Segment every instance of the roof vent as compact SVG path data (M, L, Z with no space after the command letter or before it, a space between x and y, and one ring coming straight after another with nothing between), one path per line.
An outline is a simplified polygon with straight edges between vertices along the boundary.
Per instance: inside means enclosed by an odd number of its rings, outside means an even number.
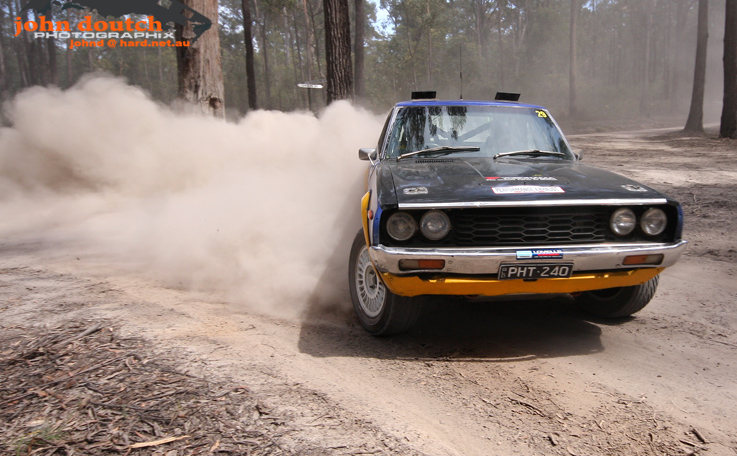
M411 95L411 99L413 100L434 99L436 98L436 91L413 91Z
M507 101L516 102L518 101L520 97L520 93L502 92L497 92L495 98L495 100L500 101Z

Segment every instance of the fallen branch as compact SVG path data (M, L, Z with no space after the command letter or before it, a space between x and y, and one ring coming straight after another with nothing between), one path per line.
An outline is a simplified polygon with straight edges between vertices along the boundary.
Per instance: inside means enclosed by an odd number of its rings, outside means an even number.
M538 408L526 402L512 398L508 399L512 402L526 407L537 413L539 415L543 417L547 415Z
M100 323L98 323L90 327L81 333L77 335L67 339L62 342L58 344L60 348L64 348L69 344L75 341L83 338L96 332L101 330L105 326Z
M707 448L697 444L684 439L679 439L679 442L698 449L703 450L707 449Z
M142 448L146 447L157 446L168 443L180 440L191 437L190 435L186 435L178 437L168 437L163 439L152 441L136 443L131 445L130 448Z
M693 428L692 431L693 434L698 438L700 442L706 444L707 442L707 441L701 433L695 428Z

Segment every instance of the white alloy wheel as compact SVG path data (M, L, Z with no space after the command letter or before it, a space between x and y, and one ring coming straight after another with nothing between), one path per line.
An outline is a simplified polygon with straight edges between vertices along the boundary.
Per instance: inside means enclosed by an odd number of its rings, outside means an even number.
M364 245L358 254L355 278L355 283L359 304L366 315L370 318L375 318L380 315L386 300L386 290L371 262L367 247Z
M403 333L410 329L417 320L423 301L423 297L409 297L399 296L391 292L381 280L371 261L362 230L357 233L352 245L349 260L348 274L351 299L356 315L361 325L371 334L377 336L385 336Z

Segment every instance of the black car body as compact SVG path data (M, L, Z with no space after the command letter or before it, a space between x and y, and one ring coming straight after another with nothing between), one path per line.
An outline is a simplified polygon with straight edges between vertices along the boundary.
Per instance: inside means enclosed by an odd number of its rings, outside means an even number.
M580 162L546 108L514 102L416 100L397 104L388 117L376 149L360 149L359 158L370 161L367 190L362 202L363 228L354 242L350 262L350 284L354 307L363 326L375 335L403 332L415 322L424 295L497 296L519 294L573 294L585 309L604 317L622 317L638 311L650 301L657 286L659 272L675 263L687 245L682 236L683 216L679 203L644 185L621 176Z

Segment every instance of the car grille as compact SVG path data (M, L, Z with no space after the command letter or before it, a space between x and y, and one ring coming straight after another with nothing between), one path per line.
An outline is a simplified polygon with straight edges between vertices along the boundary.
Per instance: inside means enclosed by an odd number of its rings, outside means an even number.
M495 246L529 244L537 245L554 244L600 242L607 240L608 215L605 208L538 208L534 210L506 209L496 209L492 210L476 209L449 211L452 227L452 243L461 246Z

